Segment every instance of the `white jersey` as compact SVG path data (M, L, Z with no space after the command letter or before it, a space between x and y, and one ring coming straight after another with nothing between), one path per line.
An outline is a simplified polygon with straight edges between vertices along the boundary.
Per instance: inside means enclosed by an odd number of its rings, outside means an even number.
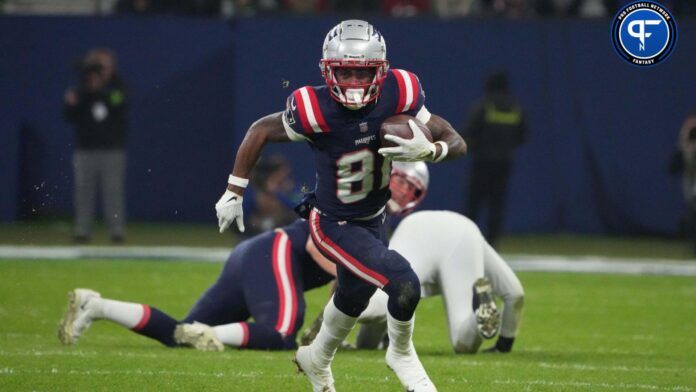
M421 291L423 298L442 294L445 304L450 332L451 342L456 352L475 352L481 343L476 327L475 318L471 304L473 297L473 283L485 275L491 282L493 293L504 301L504 307L500 334L510 339L516 336L520 321L523 293L521 284L513 272L492 247L484 239L475 223L463 215L449 211L421 211L409 215L399 224L390 241L390 248L398 252L408 260L421 283ZM387 296L379 289L360 318L361 323L380 323L386 315ZM375 343L374 327L365 327L365 333L372 328L371 337L363 334L363 344L359 333L358 345L367 347Z
M449 211L420 211L407 216L398 226L390 240L389 248L397 251L408 260L420 280L422 297L428 297L441 294L439 274L440 268L450 257L457 257L457 248L464 243L471 243L474 238L477 242L481 235L479 229L472 221L460 214ZM461 260L462 265L468 260Z

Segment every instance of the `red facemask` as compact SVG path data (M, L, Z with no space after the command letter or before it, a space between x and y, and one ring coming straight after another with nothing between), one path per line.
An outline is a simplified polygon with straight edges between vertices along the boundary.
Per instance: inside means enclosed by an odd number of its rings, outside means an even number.
M377 99L381 91L381 86L387 74L388 64L387 60L373 60L369 61L355 60L320 60L320 67L324 78L333 99L350 109L359 109L371 102ZM336 77L336 70L343 67L350 68L370 68L374 74L371 81L363 83L340 83Z

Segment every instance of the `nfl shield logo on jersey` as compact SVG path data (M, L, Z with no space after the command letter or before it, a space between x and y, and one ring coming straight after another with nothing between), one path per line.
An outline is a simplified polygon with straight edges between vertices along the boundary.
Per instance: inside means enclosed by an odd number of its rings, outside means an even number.
M368 124L365 122L363 122L359 124L359 131L362 133L364 133L368 131Z

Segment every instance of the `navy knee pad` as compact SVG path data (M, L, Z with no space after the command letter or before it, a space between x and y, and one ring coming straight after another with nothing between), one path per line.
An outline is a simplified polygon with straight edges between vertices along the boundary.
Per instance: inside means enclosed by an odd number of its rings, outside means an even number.
M394 277L390 281L383 289L389 296L388 305L388 310L392 317L401 321L406 321L412 318L420 298L421 293L420 282L417 276L411 268Z
M333 299L336 308L350 317L358 317L366 308L372 295L376 289L373 286L371 290L352 290L343 288L339 285ZM370 288L370 285L365 287Z

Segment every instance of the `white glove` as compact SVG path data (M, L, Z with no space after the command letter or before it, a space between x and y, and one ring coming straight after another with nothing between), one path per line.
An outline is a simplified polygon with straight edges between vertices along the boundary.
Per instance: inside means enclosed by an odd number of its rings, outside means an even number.
M436 150L435 144L428 141L418 125L413 120L409 120L408 124L412 131L413 135L413 139L404 139L394 135L385 135L384 138L397 144L398 146L381 148L377 151L386 158L397 161L406 161L411 162L418 161L433 160Z
M215 206L219 223L219 230L222 234L236 219L237 226L240 232L244 232L243 212L242 205L243 197L227 189Z

